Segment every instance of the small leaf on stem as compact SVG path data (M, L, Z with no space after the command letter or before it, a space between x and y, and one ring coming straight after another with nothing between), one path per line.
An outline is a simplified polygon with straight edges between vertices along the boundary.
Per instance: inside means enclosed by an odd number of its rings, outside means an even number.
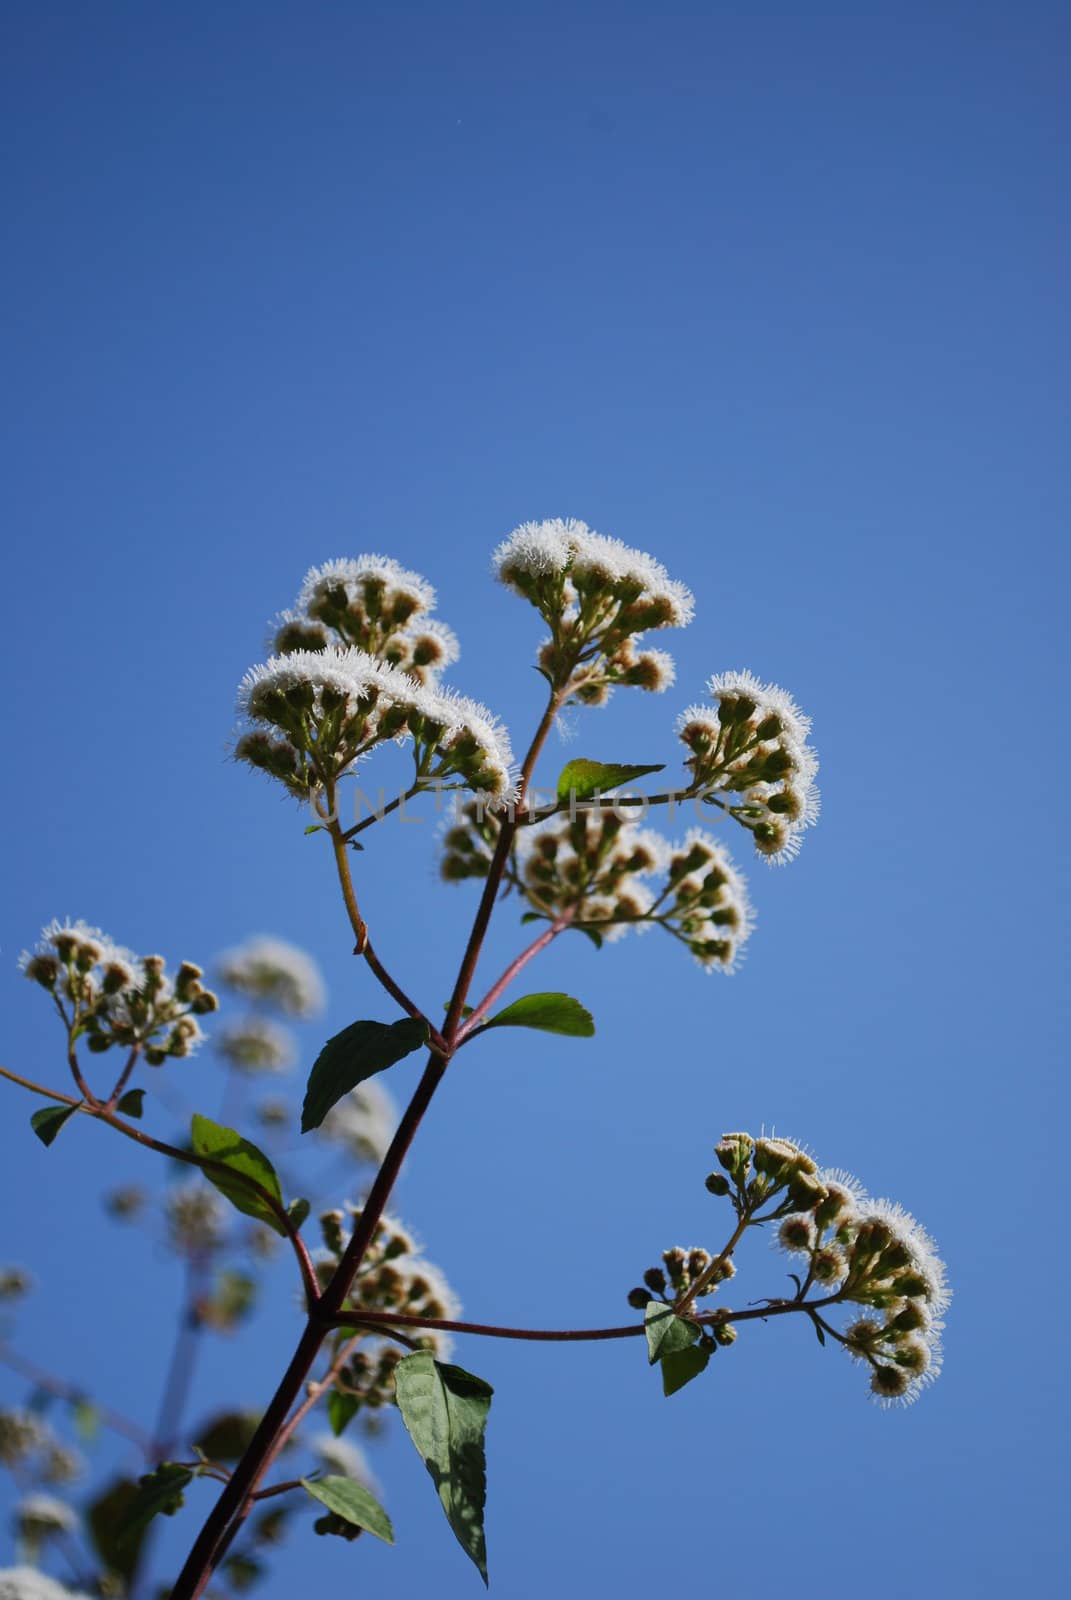
M687 1348L677 1350L663 1356L661 1363L664 1395L668 1397L689 1383L705 1369L709 1361L711 1352L707 1345L693 1345Z
M184 1502L184 1491L194 1477L192 1470L180 1464L165 1462L152 1472L139 1478L137 1492L124 1512L120 1543L125 1544L144 1529L156 1515L174 1515Z
M318 1128L332 1107L358 1084L418 1049L429 1040L426 1020L406 1018L388 1025L366 1020L356 1021L328 1040L315 1061L309 1077L302 1113L302 1133Z
M30 1121L33 1130L38 1138L46 1147L51 1145L66 1122L74 1113L78 1107L54 1105L45 1107L32 1114Z
M485 1027L510 1026L521 1026L569 1036L590 1037L596 1032L592 1016L577 1000L563 993L548 992L521 997L486 1022Z
M572 798L579 802L590 799L597 793L606 793L640 777L664 770L664 764L605 764L579 758L566 764L557 781L556 791L558 802L567 802Z
M143 1104L145 1092L144 1088L136 1088L127 1091L118 1102L117 1109L120 1113L139 1120L143 1114Z
M394 1544L393 1528L389 1516L367 1489L354 1479L341 1476L329 1476L316 1480L302 1479L301 1483L311 1497L318 1501L331 1512L345 1521L369 1532L389 1544Z
M678 1317L671 1306L655 1299L648 1303L645 1314L645 1327L650 1364L653 1365L667 1355L693 1346L699 1336L699 1329L696 1324Z
M286 1228L266 1200L247 1183L242 1181L243 1177L253 1179L283 1207L282 1195L278 1177L270 1161L262 1151L235 1131L195 1113L191 1123L191 1147L195 1155L228 1168L237 1175L233 1178L213 1169L203 1168L204 1175L242 1214L250 1216L272 1228L276 1232L285 1238Z

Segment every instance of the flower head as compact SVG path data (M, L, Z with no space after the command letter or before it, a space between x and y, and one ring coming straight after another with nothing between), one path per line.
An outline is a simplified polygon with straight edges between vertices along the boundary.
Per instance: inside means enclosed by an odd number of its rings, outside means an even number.
M252 938L221 955L217 962L221 983L252 1000L266 1004L290 1017L305 1021L321 1012L325 1003L325 990L320 970L311 956L300 948L276 937L263 935Z
M694 614L694 598L684 585L670 578L663 566L651 556L591 530L585 523L571 519L523 523L495 550L493 564L500 581L533 604L552 628L551 637L539 649L539 667L566 700L592 705L603 704L615 686L634 686L658 692L673 682L673 663L664 652L639 648L647 630L686 625Z
M692 785L706 802L719 806L750 832L757 853L773 864L788 861L798 853L803 831L817 820L820 803L815 779L819 762L808 740L811 724L788 693L774 684L764 684L749 672L733 672L713 676L708 686L714 705L691 705L678 720L679 735L689 752L686 763L692 772Z
M429 614L435 607L435 591L425 579L385 556L363 555L356 558L332 560L308 571L293 608L280 614L272 628L271 649L278 655L355 647L379 661L402 669L421 683L432 684L444 670L458 659L459 647L453 631Z

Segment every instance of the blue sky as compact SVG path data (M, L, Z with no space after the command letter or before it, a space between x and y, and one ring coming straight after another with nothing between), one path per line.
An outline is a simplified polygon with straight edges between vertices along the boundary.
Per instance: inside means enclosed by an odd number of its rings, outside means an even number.
M652 552L697 593L698 620L670 638L679 681L664 697L618 694L606 711L572 714L547 751L544 781L569 757L677 762L672 722L712 672L744 665L789 687L815 719L825 814L791 868L748 864L760 924L739 976L709 979L654 936L600 952L563 938L530 975L532 987L572 991L596 1013L596 1040L485 1039L453 1069L407 1167L398 1198L475 1317L546 1324L619 1321L627 1288L668 1243L717 1242L725 1220L701 1185L721 1129L774 1124L917 1213L942 1244L956 1287L942 1381L904 1414L872 1408L859 1373L796 1326L753 1327L691 1389L666 1402L632 1344L552 1350L469 1340L456 1358L494 1383L487 1539L497 1596L640 1594L694 1563L727 1589L788 1574L803 1596L1051 1593L1066 1559L1057 1507L1067 1366L1043 1327L1062 1327L1066 845L1063 655L1066 561L1068 13L1060 5L732 6L237 4L9 6L2 21L8 236L5 254L6 891L0 929L6 1064L61 1082L55 1028L13 961L52 914L82 915L136 947L203 959L251 931L277 932L314 950L332 987L327 1032L385 1005L353 960L324 850L270 787L228 760L236 684L312 562L378 549L427 574L463 644L453 683L491 703L523 745L539 713L538 617L490 580L489 550L521 519L569 514ZM91 1195L143 1166L86 1125L43 1151L14 1087L0 1136L5 1258L29 1260L42 1279L19 1336L43 1360L151 1413L179 1290L174 1266L109 1230ZM399 1546L294 1540L262 1595L293 1595L303 1567L401 1597L475 1593L420 1466L398 1429L375 1457ZM383 830L360 862L362 898L380 950L430 1008L447 993L475 896L437 885L432 824ZM260 1333L217 1348L195 1397L264 1399L298 1332L292 1287L280 1270ZM737 1301L780 1291L784 1267L759 1239L740 1259ZM490 978L521 944L514 911L503 908L488 950ZM161 1573L193 1535L204 1493L161 1539ZM220 1092L207 1058L182 1087L209 1114Z

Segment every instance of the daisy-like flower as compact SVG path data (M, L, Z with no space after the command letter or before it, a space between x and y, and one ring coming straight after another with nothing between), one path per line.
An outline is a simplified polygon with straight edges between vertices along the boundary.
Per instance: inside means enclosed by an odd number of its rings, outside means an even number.
M571 519L523 523L494 551L493 566L500 581L533 604L551 627L551 637L539 648L539 667L566 701L592 705L603 704L615 686L633 686L658 692L673 682L673 663L664 652L639 648L645 631L687 624L695 613L691 591L668 575L664 567L651 556L591 530L585 523Z
M689 706L678 719L679 736L689 751L686 764L691 770L693 788L708 802L719 806L750 832L757 853L771 863L780 864L798 855L803 831L817 821L820 800L815 780L819 762L808 740L812 723L786 691L773 684L764 684L749 672L731 672L712 677L708 686L714 704Z
M270 1006L292 1018L306 1020L320 1013L325 1005L324 983L318 966L307 952L279 938L263 935L251 939L219 956L217 966L221 982L241 995Z

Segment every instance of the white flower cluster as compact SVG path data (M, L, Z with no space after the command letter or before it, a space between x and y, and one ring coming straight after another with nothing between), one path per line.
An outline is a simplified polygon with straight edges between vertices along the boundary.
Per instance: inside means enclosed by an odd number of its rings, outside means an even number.
M755 924L746 884L725 847L711 835L695 828L677 845L610 805L577 810L575 817L564 813L545 824L521 830L514 851L512 878L533 910L551 920L569 912L570 925L600 939L617 940L632 926L644 929L658 924L685 945L705 971L734 972ZM457 826L447 836L445 877L454 879L476 874L483 859L483 840L475 839L466 847ZM661 875L661 886L648 880Z
M250 1015L242 1021L225 1026L216 1033L213 1043L217 1054L231 1066L241 1072L253 1074L270 1074L287 1072L295 1065L297 1057L295 1040L290 1032L267 1018Z
M214 1190L202 1181L196 1179L188 1183L173 1186L167 1191L164 1201L164 1213L170 1242L178 1253L191 1257L203 1256L211 1252L222 1242L227 1218L226 1210Z
M377 1082L369 1080L360 1084L335 1104L324 1119L318 1131L324 1138L347 1148L356 1159L365 1163L379 1165L385 1156L397 1123L397 1109L389 1093Z
M336 559L308 571L293 609L283 612L272 629L271 649L279 655L354 646L387 664L400 667L423 684L430 684L460 656L456 637L446 625L428 615L435 607L435 591L426 580L387 557L368 554L352 559Z
M575 818L565 814L544 824L521 830L514 852L517 882L533 910L552 919L566 912L572 912L570 926L596 933L598 938L613 941L623 937L629 926L644 922L654 909L657 899L645 880L651 875L669 868L670 850L665 838L607 806L577 811Z
M325 1473L346 1477L362 1484L373 1492L377 1490L377 1481L363 1450L351 1441L328 1434L319 1434L311 1441L311 1445Z
M266 1004L295 1019L306 1020L322 1012L325 1002L324 984L317 964L305 951L283 940L269 936L256 936L218 957L217 966L221 983L249 999Z
M157 955L138 957L83 921L53 921L45 927L34 952L23 952L19 965L24 974L52 994L65 1021L84 1035L90 1052L101 1053L116 1045L128 1048L141 1045L146 1062L159 1067L168 1057L189 1057L203 1038L197 1017L217 1010L217 996L202 984L203 970L191 962L182 962L173 981L166 972L163 958Z
M679 736L690 752L686 765L692 770L694 790L721 806L750 831L757 852L770 862L783 863L798 854L803 831L818 819L819 797L815 780L819 762L808 740L812 723L787 692L773 684L764 684L748 671L715 675L707 685L715 706L693 705L683 712L678 722Z
M88 1600L88 1596L68 1590L39 1570L26 1566L0 1570L0 1600Z
M650 556L591 530L586 524L571 518L521 524L494 552L494 568L500 581L536 606L553 631L539 653L539 667L565 698L588 704L603 704L616 685L628 685L659 692L674 681L673 662L663 651L638 648L646 631L687 624L694 616L694 599L687 587L669 577L664 567Z
M15 1507L15 1520L21 1538L32 1543L40 1542L57 1533L75 1534L79 1529L81 1520L76 1510L67 1503L52 1496L41 1494L32 1494L24 1497Z
M807 1260L805 1287L813 1284L829 1292L830 1303L855 1302L881 1314L882 1320L864 1317L845 1329L844 1342L849 1353L870 1367L872 1394L883 1404L911 1402L940 1373L942 1319L951 1298L945 1266L925 1229L897 1203L869 1199L858 1181L839 1169L814 1169L812 1176L819 1197L813 1205L789 1215L781 1222L777 1240L781 1248ZM758 1140L755 1148L765 1147L765 1169L772 1172L779 1161L788 1166L799 1162L801 1151L788 1140Z
M663 925L681 939L704 970L731 973L737 968L755 923L746 883L725 845L701 829L693 829L671 854L667 865L668 879L665 908L661 914Z
M394 1217L384 1214L365 1256L345 1306L351 1310L396 1311L436 1320L457 1320L461 1306L441 1271L424 1258L412 1232ZM351 1238L345 1214L334 1210L320 1216L326 1255L319 1261L318 1272L326 1282ZM405 1330L419 1338L439 1356L449 1350L449 1337L437 1330ZM360 1218L359 1208L349 1208L352 1222Z
M382 741L412 739L418 776L426 784L453 779L497 802L513 795L513 759L507 731L483 705L451 691L421 684L406 672L382 663L358 647L278 655L247 673L239 690L240 710L261 728L241 735L235 755L284 782L292 793L304 797L321 785L328 786Z

